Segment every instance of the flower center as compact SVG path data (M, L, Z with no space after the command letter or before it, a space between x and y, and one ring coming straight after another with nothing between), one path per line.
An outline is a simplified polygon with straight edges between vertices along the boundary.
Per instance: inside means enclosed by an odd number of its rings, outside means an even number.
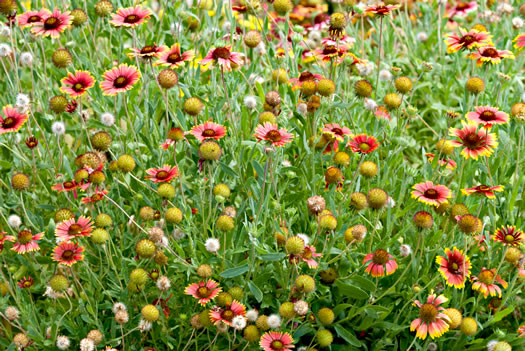
M379 249L374 252L373 259L372 259L374 263L378 264L383 265L388 262L388 254L385 250Z
M124 22L126 23L130 23L132 24L138 22L140 18L137 15L133 14L125 17Z
M169 174L168 173L168 172L161 170L163 171L159 171L156 176L157 179L161 179L162 180L167 178Z
M337 54L337 49L336 47L332 45L327 45L323 50L323 54L328 55L332 55Z
M491 111L485 111L480 114L479 118L484 121L491 121L495 119L495 113Z
M343 135L343 131L341 129L337 128L333 128L332 131L334 133L338 135Z
M70 181L67 181L63 183L63 187L66 189L70 189L74 188L74 183Z
M469 148L475 148L481 146L481 141L482 141L480 136L476 134L470 134L466 136L464 140L465 145Z
M68 230L68 234L71 235L75 236L80 234L82 229L82 225L81 227L80 225L75 223L70 226Z
M479 186L478 187L479 190L485 192L483 191L487 191L491 189L487 186L485 185L481 185Z
M63 252L61 256L63 259L68 260L72 259L74 255L74 252L71 250L67 250Z
M370 145L366 143L360 143L359 145L359 149L363 152L369 151L370 149Z
M54 17L50 17L44 21L44 29L49 30L55 29L59 27L61 23L61 22L58 18Z
M304 252L303 250L302 257L305 259L311 259L312 257L312 252L310 248L306 247L305 246Z
M302 82L307 81L315 80L315 78L313 74L307 71L302 73L301 73L298 79L298 80Z
M478 278L479 278L480 281L486 284L492 284L494 279L494 273L490 270L485 270L480 273Z
M230 310L226 310L222 312L221 315L222 318L228 321L231 321L234 317L234 313Z
M459 2L458 4L457 2L456 9L458 11L463 11L469 8L469 4L467 3Z
M220 48L216 48L213 52L213 56L212 54L214 60L218 60L219 58L226 59L230 58L230 51L228 48L224 47L218 47Z
M438 311L436 307L432 304L425 303L427 304L423 304L419 311L420 317L424 322L434 322L438 314Z
M488 48L483 51L482 56L487 57L495 58L499 57L498 51L496 49L492 48Z
M146 46L141 49L141 54L147 54L154 53L156 49L156 46Z
M31 242L33 237L31 232L26 230L22 230L24 231L19 232L18 237L18 243L22 244L27 244Z
M439 197L439 193L434 189L429 189L424 192L424 196L431 199L437 199Z
M212 129L206 129L202 132L202 136L207 137L212 137L216 135L215 131Z
M514 241L514 236L513 236L509 234L505 236L505 241L508 243L513 243Z
M464 36L460 39L461 44L462 43L466 45L464 46L469 46L471 44L476 41L474 36L468 34Z
M2 127L7 129L8 128L12 128L16 125L16 121L15 118L11 117L7 117L4 121L3 120Z
M207 287L203 286L205 287L200 287L197 292L197 295L202 298L207 297L210 295L210 291Z
M282 139L280 134L279 131L275 130L271 130L266 134L265 138L272 141L273 142L278 142Z
M174 63L179 62L181 61L181 57L180 55L176 53L173 53L168 56L167 61L170 63Z
M115 79L114 83L114 87L119 88L125 87L128 83L128 79L127 78L123 76L119 76L119 77Z
M41 21L41 17L40 16L32 15L34 16L30 16L27 21L29 23L33 23Z
M79 92L83 90L83 84L79 83L77 83L73 85L73 90L77 92Z
M271 349L276 350L283 350L284 348L284 346L282 342L278 340L275 340L271 342L270 347Z
M460 264L457 262L451 261L453 262L449 262L448 267L447 267L449 271L453 273L453 274L457 274L459 272Z

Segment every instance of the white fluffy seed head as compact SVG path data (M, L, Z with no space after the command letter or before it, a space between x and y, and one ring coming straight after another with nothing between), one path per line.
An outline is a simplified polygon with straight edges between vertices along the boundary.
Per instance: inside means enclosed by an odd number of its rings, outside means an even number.
M114 314L115 314L120 311L126 311L127 309L126 305L120 302L116 302L113 306L112 310Z
M257 319L259 315L258 311L253 309L249 310L248 310L246 314L246 318L251 322L255 322Z
M244 98L244 106L249 109L254 109L257 105L257 101L255 97L250 95Z
M11 33L11 31L9 27L5 25L0 25L0 36L5 37L9 37Z
M217 252L218 251L220 247L220 243L218 239L212 238L210 238L206 240L205 245L207 251L213 253Z
M113 126L114 122L115 124L115 119L114 115L108 112L104 112L100 117L100 120L102 124L109 127Z
M18 228L21 224L21 218L17 215L13 214L8 217L8 223L10 227L14 228Z
M364 105L365 109L366 109L370 111L374 111L376 110L378 106L374 99L366 98L364 100Z
M95 348L95 346L92 340L87 338L85 338L81 340L80 345L80 350L83 351L93 351Z
M64 123L59 121L57 121L52 124L52 130L55 135L59 136L64 134L66 129Z
M405 244L402 244L400 248L400 254L402 257L406 257L410 255L412 251L410 246Z
M139 330L143 333L149 331L152 327L152 323L143 319L141 319L138 326Z
M158 289L162 291L166 291L171 287L171 283L168 277L164 276L160 276L158 279L156 284Z
M254 50L257 55L261 56L266 54L266 48L263 42L262 42L258 44L258 45Z
M310 238L305 234L300 233L296 235L297 237L301 238L304 242L305 246L309 245L310 241Z
M512 24L516 29L520 29L523 28L524 24L524 20L520 17L514 17L512 20Z
M22 65L26 66L30 66L33 62L33 55L29 52L23 52L20 56L20 61Z
M0 57L6 57L10 55L11 55L12 51L11 47L8 44L4 43L0 43Z
M272 329L278 329L281 325L281 319L279 315L275 314L270 314L272 315L268 316L267 321L268 326Z
M19 93L16 97L15 103L17 106L26 107L30 104L30 99L28 95L23 93Z
M392 78L392 73L388 70L384 69L379 72L379 79L383 81L390 81Z
M232 325L234 329L239 330L243 330L246 326L247 322L245 317L238 315L240 316L235 316L232 321Z
M422 42L426 42L428 39L428 34L425 32L420 32L416 34L416 37L418 41Z
M57 336L56 346L61 350L65 350L69 348L70 344L70 339L66 336L61 335L63 336Z

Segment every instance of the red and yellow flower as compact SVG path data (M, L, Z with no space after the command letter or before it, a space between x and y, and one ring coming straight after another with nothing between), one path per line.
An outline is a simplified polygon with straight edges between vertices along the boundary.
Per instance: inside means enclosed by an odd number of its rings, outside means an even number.
M202 305L202 306L206 305L209 301L213 300L222 290L219 286L219 284L213 280L210 279L205 282L194 283L189 285L184 292L187 295L193 296L194 298L198 299L198 303Z
M131 58L138 57L145 59L150 59L158 57L165 51L167 50L167 47L163 45L159 46L155 45L147 45L140 49L136 48L130 48L131 52L126 55Z
M151 180L155 183L170 182L179 175L177 167L172 167L168 165L165 165L161 168L151 168L146 170L146 174L145 179Z
M504 190L504 186L499 185L497 186L490 187L485 185L479 185L473 188L461 189L461 191L463 194L468 196L473 194L479 196L484 196L490 199L494 199L495 197L494 191L495 192L500 192Z
M51 257L53 260L65 265L71 266L77 262L83 260L84 256L82 253L85 249L77 243L66 241L62 241L53 249L53 253Z
M7 133L14 132L18 131L24 124L27 121L28 117L26 114L20 113L14 108L10 105L2 107L2 113L0 113L0 135Z
M438 269L441 274L446 281L447 285L452 286L459 289L464 288L466 279L470 278L471 270L470 272L471 265L469 257L463 253L463 251L454 247L452 251L446 247L445 251L446 257L440 256L436 256L436 263L440 265Z
M111 15L112 19L108 22L117 27L124 27L133 28L141 24L146 22L150 17L152 13L148 8L144 8L140 5L136 6L127 8L121 8L115 13Z
M218 307L214 307L209 313L210 320L216 325L222 322L232 327L232 320L237 316L246 316L246 307L242 304L235 300L233 300L231 304L229 304L224 308Z
M416 331L416 337L422 339L426 339L428 333L432 339L439 337L449 330L449 326L450 318L443 312L445 309L439 305L449 300L442 295L437 297L433 294L428 297L426 303L422 304L416 299L413 304L419 308L419 317L411 322L410 331Z
M262 125L258 125L255 131L254 137L260 141L264 140L270 142L274 146L279 147L283 146L287 143L291 142L293 138L293 134L286 132L288 131L284 128L279 129L277 125L267 122Z
M421 202L430 205L435 206L439 206L444 203L448 203L447 199L451 198L451 192L446 186L437 184L435 186L432 181L428 181L414 185L415 190L411 192L412 198L416 199Z
M521 33L512 41L515 42L514 47L519 50L521 50L524 46L525 48L525 34Z
M100 83L100 87L103 91L103 95L109 96L113 96L119 93L127 91L133 88L133 86L137 83L141 76L140 72L139 72L135 66L131 66L126 64L120 64L120 65L109 70L105 72L103 76L104 80Z
M41 22L35 22L30 31L35 35L44 37L49 36L52 38L58 38L60 34L66 30L71 24L73 17L71 16L69 10L63 13L59 10L56 7L53 12L41 12Z
M507 113L498 110L497 108L488 106L479 106L475 107L475 111L467 113L466 118L473 122L481 125L485 128L491 128L495 124L504 124L508 123L509 117Z
M513 246L517 247L521 245L525 239L524 233L519 229L514 226L505 225L500 228L496 230L492 237L493 240L501 243L506 246Z
M212 122L206 122L196 126L195 125L189 133L196 137L200 143L206 139L213 139L218 140L222 138L226 135L226 128L222 125Z
M241 66L243 62L242 55L241 53L233 52L231 50L231 46L226 46L222 47L218 47L210 50L206 56L198 63L204 66L210 63L214 65L218 65L222 69L226 69L227 71L231 71L233 67Z
M440 166L446 166L447 169L451 169L452 170L456 168L457 164L454 160L450 159L440 159L437 161ZM435 157L435 154L431 153L426 153L425 155L430 163L432 163Z
M474 29L468 31L462 28L459 28L460 35L453 33L445 35L445 42L447 45L447 53L453 53L467 49L472 49L490 44L491 44L490 36L487 32L481 31L481 32Z
M485 47L478 48L477 52L471 53L468 57L476 61L477 66L481 66L484 64L500 64L502 59L515 59L515 57L511 51L507 50L499 50L492 46L483 46Z
M78 97L84 95L88 89L94 86L95 80L91 74L87 71L75 71L74 75L73 73L68 73L67 77L63 78L61 82L63 86L60 89L62 92L70 95L70 97Z
M10 249L20 254L24 254L27 252L38 251L40 248L37 241L41 240L44 235L44 232L39 233L34 235L30 230L22 230L15 236L10 236L12 235L5 236L3 240L14 242L14 246Z
M374 277L381 277L385 276L385 267L386 269L386 275L390 275L394 273L397 269L398 265L394 258L386 251L382 249L379 249L374 252L366 255L363 261L363 265L368 264L365 272L369 274Z
M51 12L47 9L40 9L42 10L34 11L28 11L21 14L17 16L18 24L22 29L32 27L39 23L39 22L43 22L43 18L48 18L51 14Z
M73 218L64 221L58 224L55 230L55 235L62 241L67 241L81 237L87 237L91 236L93 228L93 224L90 217L80 216L77 221Z
M349 141L347 145L352 151L357 153L366 154L370 153L377 149L379 145L376 138L372 136L368 136L367 134L359 134L352 137Z
M259 344L261 348L265 351L290 351L295 347L293 344L294 341L292 337L289 333L285 332L269 331L264 334L261 338Z
M485 156L489 157L493 152L493 149L498 146L496 134L488 133L483 130L478 130L477 125L472 122L467 123L463 122L463 129L450 128L449 134L458 138L461 140L453 140L449 142L454 146L459 147L463 146L464 147L461 153L466 159L471 158L476 160L480 156Z
M195 58L195 54L194 50L189 50L181 53L180 44L176 43L169 48L169 49L162 52L155 63L157 65L168 66L173 69L182 66L186 61L190 61Z
M472 289L478 291L483 294L484 298L486 298L490 295L491 296L496 296L501 297L502 294L501 289L496 283L499 283L503 288L507 288L508 285L506 281L496 274L496 269L488 269L484 267L477 276L474 276L470 279L474 282L472 285Z

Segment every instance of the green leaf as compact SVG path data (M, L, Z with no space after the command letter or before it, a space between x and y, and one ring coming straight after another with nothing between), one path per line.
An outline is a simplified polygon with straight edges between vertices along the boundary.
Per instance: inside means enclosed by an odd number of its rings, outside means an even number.
M285 258L286 256L286 254L282 253L269 253L271 254L266 254L261 256L260 258L264 261L279 261Z
M365 291L358 287L348 284L346 284L340 281L336 281L336 286L340 289L343 294L350 298L359 299L367 299L368 295Z
M490 324L498 322L508 315L514 311L514 307L507 307L507 308L496 313L494 317L489 323Z
M349 343L351 345L356 347L360 347L361 346L361 342L357 339L353 333L347 329L345 329L342 325L338 324L334 326L334 328L339 336Z
M245 264L234 268L228 269L219 274L221 275L220 276L224 278L232 278L240 275L248 271L249 269L249 265L247 264Z
M251 281L249 281L248 284L248 286L250 290L255 297L256 299L259 303L261 302L263 298L263 294L261 290Z
M353 281L362 288L368 291L374 291L375 289L375 283L372 281L364 277L360 276L355 276L351 278L352 280Z

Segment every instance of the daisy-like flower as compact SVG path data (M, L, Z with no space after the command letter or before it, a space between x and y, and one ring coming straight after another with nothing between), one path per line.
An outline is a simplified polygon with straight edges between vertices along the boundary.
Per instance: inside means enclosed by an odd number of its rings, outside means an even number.
M151 168L146 170L146 174L145 178L151 180L155 183L167 182L171 182L174 178L178 176L178 171L177 167L172 167L168 165L165 165L161 168Z
M486 63L495 64L499 64L503 58L510 59L515 59L515 57L511 51L505 50L499 50L492 46L483 46L485 47L478 48L477 52L472 53L467 57L477 61L476 62L477 66L479 67Z
M521 33L523 34L520 34L512 41L515 42L514 47L519 50L521 50L524 46L525 48L525 34Z
M84 204L97 202L103 199L108 192L108 191L104 189L105 190L98 190L92 195L91 196L82 198L82 203L84 203Z
M317 250L314 246L310 246L306 245L302 253L300 254L300 258L305 262L307 263L309 268L316 268L318 267L318 263L319 262L315 261L315 257L320 257L323 255L319 253L314 252Z
M286 332L269 331L264 334L261 338L259 344L261 348L265 351L292 351L290 350L296 347L293 344L294 340L290 334Z
M49 36L52 38L58 38L60 34L66 30L71 24L73 17L71 16L69 11L62 13L56 7L52 13L43 13L42 17L40 22L36 22L31 29L31 32L35 35L44 37Z
M517 330L517 332L521 338L525 338L525 325L520 326Z
M70 181L66 181L62 183L56 184L52 186L52 190L58 191L58 193L65 191L72 191L75 199L77 198L77 189L79 189L83 191L87 189L89 187L90 183L81 184L77 183L76 183L75 179Z
M348 53L348 49L346 46L342 45L337 46L333 45L327 45L322 48L310 52L308 56L316 56L323 61L328 61L328 62L333 60L334 63L338 64L342 63L345 57Z
M364 12L371 13L381 16L385 16L388 15L393 11L401 7L399 6L401 5L385 5L384 3L380 3L377 5L368 5Z
M267 122L262 125L258 125L255 131L254 136L260 141L264 140L270 142L274 146L279 147L283 146L287 143L291 142L293 138L292 134L287 132L285 128L278 129L277 125Z
M218 283L210 279L205 282L194 283L185 288L184 294L190 295L199 300L197 302L203 306L206 305L209 301L213 300L222 290Z
M465 30L467 29L459 28L460 36L454 33L446 34L445 37L445 42L447 45L447 53L453 53L467 49L472 49L490 44L491 44L490 35L486 32L481 32L473 29L470 31Z
M23 254L27 252L38 251L40 248L37 242L39 240L41 240L44 235L44 232L39 233L34 235L31 231L27 230L23 230L18 233L16 237L11 235L5 236L4 240L10 241L15 243L11 249L19 254Z
M478 6L476 1L472 1L468 2L459 1L452 5L447 2L447 3L445 11L445 17L453 18L455 16L460 17L464 17L469 13L476 10Z
M189 50L181 53L180 44L176 43L169 48L169 49L162 52L155 63L157 65L168 66L173 69L177 68L183 65L186 61L190 61L195 58L195 54L194 50Z
M293 84L292 88L296 89L300 88L302 84L306 81L316 81L316 82L324 78L322 75L318 74L313 74L308 71L305 71L300 74L298 78L293 78L289 79L289 83Z
M230 326L232 326L232 320L237 316L246 316L246 307L242 304L235 300L233 300L231 304L228 304L225 308L215 307L210 311L209 316L211 321L216 325L220 323L221 321Z
M497 229L492 238L493 240L501 243L505 246L513 246L517 247L521 245L525 239L525 234L514 226L505 225L498 229Z
M413 188L416 189L411 192L412 198L416 199L421 202L433 206L438 206L444 203L448 203L448 198L451 198L451 192L446 186L437 184L435 186L432 181L428 181L416 184Z
M397 269L398 265L394 258L386 251L382 249L379 249L374 252L366 255L363 261L363 264L368 264L367 269L366 267L365 272L375 277L381 277L385 276L385 265L386 267L386 275L390 275L394 273Z
M99 84L102 90L104 95L111 96L117 95L118 93L127 91L133 88L133 85L138 82L141 76L140 73L135 66L131 66L126 64L120 64L119 66L105 72L103 76L104 80Z
M24 277L17 282L18 287L22 288L23 289L31 287L34 283L34 281L30 276L28 277Z
M473 188L461 189L462 193L467 196L473 194L479 196L484 196L490 199L496 198L494 192L500 192L504 190L504 186L499 185L497 186L490 187L485 185L479 185Z
M455 146L465 146L461 153L466 159L471 158L476 160L480 156L489 156L493 153L493 149L498 146L496 135L482 130L477 131L477 127L473 122L467 123L463 122L463 129L450 128L449 135L457 137L461 140L455 140L449 141Z
M349 128L340 125L336 123L332 123L334 124L325 124L324 128L322 128L322 132L330 135L340 141L343 141L345 135L351 135L351 132Z
M67 241L81 237L87 237L91 236L93 228L93 224L90 217L80 216L77 221L74 218L66 220L58 224L55 231L55 235L62 241Z
M204 66L210 63L214 65L218 65L221 69L225 69L228 71L232 71L232 64L236 66L242 65L242 53L232 52L231 50L231 46L225 46L223 47L218 47L209 51L206 57L199 61L200 65Z
M470 272L471 265L469 257L463 254L463 251L454 247L452 251L446 247L445 252L447 257L439 256L436 257L436 263L440 265L438 270L446 281L447 285L452 286L459 289L464 288L466 279L470 277L471 270Z
M454 160L450 159L440 159L439 158L438 163L440 166L447 166L445 167L452 170L456 168L457 164ZM424 155L428 158L426 159L431 163L433 162L435 155L436 154L431 153L427 153Z
M95 80L91 74L87 71L75 71L75 74L69 73L66 77L61 80L62 85L63 85L60 89L62 92L70 95L70 97L76 97L81 96L90 88L94 86Z
M14 132L18 131L24 124L27 121L28 117L26 114L20 113L14 108L10 105L2 107L2 113L0 113L0 135L5 133Z
M369 136L365 134L359 134L352 137L349 141L347 145L354 152L363 154L367 154L372 152L377 149L379 145L376 138L372 136Z
M433 294L428 296L426 303L422 304L416 299L413 304L419 308L419 317L411 322L410 331L416 331L416 337L422 339L426 339L428 333L432 339L439 337L448 331L450 319L444 312L444 308L439 305L449 300L442 295L437 297Z
M494 107L484 106L479 106L475 107L475 111L467 113L466 118L478 124L482 124L484 128L491 128L495 124L506 124L509 119L508 113L503 112Z
M70 266L79 261L83 260L84 256L82 253L85 249L77 243L62 241L53 249L53 253L51 257L53 260L65 265Z
M136 48L130 48L131 52L126 55L131 58L138 57L145 59L150 59L158 57L165 51L167 50L167 47L163 45L159 46L155 45L147 45L140 49Z
M201 124L194 127L192 129L189 133L196 137L200 143L206 139L213 139L218 140L226 135L226 129L223 125L217 124L213 122L206 122L203 124Z
M134 28L139 25L146 22L150 17L152 13L148 8L144 8L140 5L133 7L125 8L121 8L115 13L111 15L112 18L110 22L113 26L118 27L123 27Z
M470 279L474 282L472 285L472 289L478 291L483 294L484 298L486 298L490 295L491 296L496 296L501 297L501 288L494 283L498 282L503 288L507 288L508 284L499 276L501 275L496 275L496 269L488 269L484 267L477 276L474 276Z
M18 24L21 28L25 28L32 27L38 23L43 21L43 19L48 17L52 14L51 13L48 9L42 9L38 11L28 11L21 14L17 16Z

